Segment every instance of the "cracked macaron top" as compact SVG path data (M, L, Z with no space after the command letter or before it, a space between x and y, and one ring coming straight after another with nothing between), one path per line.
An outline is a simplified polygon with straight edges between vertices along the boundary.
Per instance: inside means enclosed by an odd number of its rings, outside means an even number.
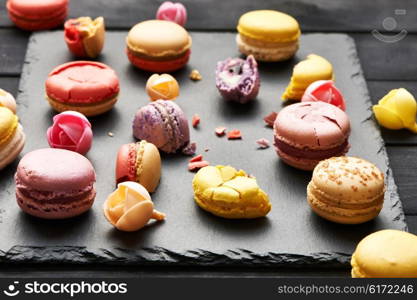
M236 58L229 58L223 61L217 62L216 75L216 86L223 97L227 100L235 101L240 103L244 103L248 102L256 97L259 91L260 83L260 77L256 61L252 55L249 55L246 59Z
M146 140L154 144L159 149L167 153L173 153L185 148L189 143L190 135L188 121L182 109L175 103L173 101L157 100L139 109L135 115L133 123L133 135L140 140Z
M303 102L287 106L279 112L274 124L275 142L280 142L295 148L302 149L315 149L319 150L330 149L339 146L348 145L348 139L350 132L350 122L347 114L340 109L330 104L322 102Z
M117 96L119 92L119 80L114 70L108 66L102 63L90 61L72 61L59 66L52 70L47 79L45 85L47 96L53 100L65 103L71 103L82 104L102 102L113 98Z

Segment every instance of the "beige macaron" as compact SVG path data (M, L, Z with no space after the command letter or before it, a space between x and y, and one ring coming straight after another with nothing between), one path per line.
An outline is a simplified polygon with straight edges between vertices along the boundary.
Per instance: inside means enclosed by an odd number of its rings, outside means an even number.
M417 236L413 234L397 230L382 230L369 235L359 242L353 255L351 260L352 270L351 274L353 278L398 278L402 277L417 278Z
M315 168L313 172L312 178L307 188L307 201L315 213L326 219L337 223L348 224L357 224L366 222L376 217L382 209L385 189L384 176L382 172L373 164L361 158L354 157L340 156L321 161Z

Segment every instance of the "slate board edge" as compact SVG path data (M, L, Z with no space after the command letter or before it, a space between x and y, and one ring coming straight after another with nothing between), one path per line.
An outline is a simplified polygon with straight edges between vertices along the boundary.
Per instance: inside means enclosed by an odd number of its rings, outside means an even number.
M134 250L117 248L109 249L100 249L92 251L85 247L58 246L52 247L42 247L20 246L12 246L9 251L0 251L0 263L17 264L55 264L59 263L80 264L93 264L97 263L111 265L142 265L167 266L171 265L180 266L224 266L279 267L302 268L306 267L323 268L349 268L351 253L312 253L308 255L299 255L287 253L277 253L269 252L261 254L242 249L230 249L223 253L216 253L200 249L190 250L180 253L159 247ZM377 135L376 139L380 144L380 153L384 158L388 167L386 175L387 181L387 191L390 195L392 205L399 213L392 218L405 224L403 230L408 230L405 221L405 217L389 163L387 153L379 129L376 129ZM366 92L367 96L365 101L371 107L371 102L354 41L351 37L346 36L351 46L351 56L357 61L356 65L357 71L353 78ZM25 59L24 70L19 86L19 94L23 89L30 72L30 64L33 59L27 51ZM369 117L362 122L371 122L373 126L377 126L370 111ZM29 44L36 41L36 35L31 35Z

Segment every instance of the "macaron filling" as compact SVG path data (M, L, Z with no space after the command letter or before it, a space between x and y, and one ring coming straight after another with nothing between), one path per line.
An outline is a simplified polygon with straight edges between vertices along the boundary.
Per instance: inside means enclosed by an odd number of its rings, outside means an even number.
M260 84L260 78L256 62L253 56L251 55L245 60L238 58L229 58L223 61L218 62L216 72L216 85L222 95L227 99L236 101L242 103L244 103L256 97L258 93Z
M135 176L136 182L140 182L141 175L143 170L143 166L142 161L145 149L145 141L141 141L141 142L135 144L136 150L136 155L135 172Z
M26 197L32 199L36 199L36 202L40 204L43 203L48 203L52 204L69 202L78 201L88 198L93 195L95 195L95 191L92 183L91 184L82 189L62 192L48 191L37 190L31 188L19 179L17 175L15 177L17 192Z
M275 137L274 142L275 147L281 151L293 157L297 157L305 159L320 160L335 156L340 156L346 153L349 148L349 144L347 139L341 144L337 146L327 149L312 149L307 147L301 148L297 148L288 144L281 140Z

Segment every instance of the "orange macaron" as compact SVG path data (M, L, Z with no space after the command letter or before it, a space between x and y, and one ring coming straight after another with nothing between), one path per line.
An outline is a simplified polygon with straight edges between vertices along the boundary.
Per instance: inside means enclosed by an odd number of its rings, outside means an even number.
M190 56L190 50L192 43L192 39L186 30L181 26L173 22L160 20L148 20L137 24L130 30L126 39L127 49L126 51L128 58L133 65L141 69L148 71L161 73L166 72L171 72L179 69L186 65Z

